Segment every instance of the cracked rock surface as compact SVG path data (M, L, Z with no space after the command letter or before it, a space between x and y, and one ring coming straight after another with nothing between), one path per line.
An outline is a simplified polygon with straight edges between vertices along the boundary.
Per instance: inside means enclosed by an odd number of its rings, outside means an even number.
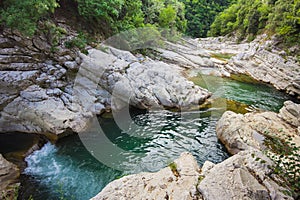
M0 132L11 132L15 131L33 133L58 135L68 130L79 132L84 129L91 117L101 113L110 108L119 110L130 105L143 109L168 107L173 108L183 108L204 102L211 94L206 90L196 86L185 78L182 72L184 68L174 64L170 64L145 57L139 58L129 52L107 47L103 51L91 48L88 50L89 54L85 55L77 51L65 48L63 44L68 38L77 36L70 30L71 36L63 38L56 51L51 50L51 45L46 35L42 32L38 37L30 38L24 37L17 32L5 30L0 35Z
M173 162L176 164L176 169L178 173L173 172L170 167L166 167L155 173L143 173L132 175L126 176L114 181L109 184L96 196L91 200L130 200L153 200L162 199L185 200L193 200L202 199L201 195L197 191L196 186L198 182L199 172L199 167L194 157L189 153L183 153L180 157Z
M299 114L300 110L299 104L294 103L290 101L286 101L281 109L279 114L272 112L266 112L248 113L244 115L235 113L230 111L225 112L219 121L218 121L216 129L218 137L226 147L231 154L235 154L241 151L249 149L251 147L261 150L265 150L264 149L263 141L266 133L267 134L278 137L284 139L288 136L292 136L292 142L300 146L299 118Z

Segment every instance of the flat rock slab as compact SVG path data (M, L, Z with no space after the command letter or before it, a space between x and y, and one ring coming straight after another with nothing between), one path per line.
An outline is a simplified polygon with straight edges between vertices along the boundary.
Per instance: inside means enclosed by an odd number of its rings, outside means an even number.
M176 165L176 169L178 173L173 172L169 166L155 173L142 173L134 175L129 175L114 181L109 184L96 196L91 200L155 200L162 199L185 200L202 199L196 189L196 186L198 182L199 172L199 168L196 161L192 155L188 153L183 153L180 158L174 161Z

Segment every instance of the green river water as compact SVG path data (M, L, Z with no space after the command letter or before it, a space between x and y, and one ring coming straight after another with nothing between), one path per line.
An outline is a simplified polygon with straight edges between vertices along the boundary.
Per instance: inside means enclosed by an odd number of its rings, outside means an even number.
M135 130L135 135L129 134L121 130L116 124L112 118L106 117L99 117L98 119L102 128L109 139L113 143L124 150L124 157L129 158L121 164L128 167L114 169L114 167L105 165L92 156L90 152L83 145L78 135L71 135L60 140L54 145L50 143L46 143L41 149L26 157L27 166L21 176L21 181L23 186L20 191L19 199L28 199L31 195L34 200L66 199L85 200L94 196L98 193L111 181L124 175L144 171L156 171L165 166L180 155L180 153L187 151L192 153L197 160L200 166L207 160L218 163L229 157L229 156L222 144L218 141L215 131L216 123L220 116L211 114L217 110L213 107L208 109L201 109L183 112L173 112L165 110L149 112L131 112L134 123L138 125ZM289 97L269 86L262 84L244 83L232 80L207 76L198 76L191 79L197 84L207 88L214 93L214 96L226 98L250 105L258 109L277 111ZM136 157L137 152L143 156ZM142 133L143 137L139 137Z

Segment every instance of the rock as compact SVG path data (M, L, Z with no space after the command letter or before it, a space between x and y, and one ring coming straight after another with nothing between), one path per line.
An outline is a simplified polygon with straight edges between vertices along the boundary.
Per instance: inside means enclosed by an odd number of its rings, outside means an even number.
M179 64L177 65L187 68L196 67L195 63L189 60L183 56L173 51L169 51L164 49L159 49L160 55L163 58L168 62L173 63Z
M34 85L29 87L26 90L22 91L20 96L16 98L6 106L3 110L1 114L0 121L0 132L10 132L14 131L36 133L51 133L58 134L62 133L69 128L74 131L78 131L82 130L85 126L88 120L88 116L87 112L82 111L79 106L77 113L67 108L73 104L66 104L60 98L48 96L46 90L39 87L39 86Z
M78 65L76 61L66 61L64 64L65 67L71 70L78 69L79 66Z
M281 50L277 51L272 48L274 41L267 41L263 39L264 43L258 39L250 43L237 43L231 38L217 37L219 38L203 38L195 40L191 39L187 39L181 44L174 44L167 42L166 49L158 49L159 55L162 59L168 62L177 64L183 67L200 69L204 67L217 68L222 75L227 76L230 74L242 74L247 75L253 78L257 81L261 81L272 85L278 89L283 90L290 94L300 98L299 79L300 77L299 64L295 58L290 56L286 56ZM269 51L270 47L274 51Z
M259 151L249 147L249 150L241 152L216 165L205 166L201 169L205 172L203 180L198 184L197 188L205 200L219 200L230 199L234 200L249 199L257 200L256 199L266 200L273 199L271 200L280 199L294 199L291 197L287 196L281 192L287 189L282 187L281 187L270 178L271 169L267 166L272 166L272 162L263 154ZM256 158L260 158L266 162L264 163L255 160Z
M148 109L152 107L157 107L161 106L182 108L194 104L200 104L211 94L206 90L200 88L184 78L181 74L181 70L178 66L148 59L140 63L137 59L133 59L133 55L128 52L126 52L112 48L113 54L94 49L89 50L89 56L81 55L82 61L80 73L80 78L77 77L78 85L82 85L82 89L89 90L89 93L95 93L96 89L95 85L99 84L102 88L107 90L112 96L112 108L116 110L120 110L124 107L130 105L143 109Z
M300 125L300 104L293 103L292 101L286 101L285 103L284 101L284 106L281 108L279 112L279 116L283 119L288 123L296 127L299 127Z
M50 48L50 46L44 38L38 37L34 37L32 41L33 41L34 46L38 49L42 51L50 51L51 46Z
M73 72L70 73L59 64L65 62L69 68L74 69L78 68L77 62L81 62L79 58L75 59L77 54L66 48L61 44L56 52L50 55L50 42L45 34L41 33L31 39L23 36L18 32L5 29L0 35L0 97L0 132L13 131L40 133L42 134L47 133L59 134L69 129L76 131L83 129L92 111L85 110L82 105L74 101L66 101L63 90L68 87L73 85ZM61 37L59 42L63 42L65 36ZM60 62L59 58L63 56L64 62Z
M14 190L15 192L15 188L19 186L18 179L20 175L20 172L16 165L13 164L9 162L0 154L0 199L13 199L12 197L15 195Z
M99 194L95 196L92 200L100 200L109 199L114 200L125 199L136 200L147 199L151 200L162 199L184 200L202 199L196 189L197 184L199 175L199 168L196 161L191 154L187 153L183 153L178 159L173 162L176 164L176 173L173 172L169 166L155 173L143 173L132 175L126 176L112 182L105 187Z
M297 127L291 125L284 120L292 120L293 123L298 123L299 117L294 116L299 112L298 105L291 102L285 102L285 106L281 110L281 114L279 115L273 112L249 113L244 115L235 113L230 111L225 112L221 118L218 122L216 128L217 136L226 147L231 154L235 154L241 151L249 149L251 147L261 150L265 148L263 143L266 135L270 135L284 139L288 136L292 137L294 143L300 145L300 136L298 132Z
M167 167L155 173L142 173L126 176L110 183L98 194L91 200L118 199L147 199L151 200L162 199L175 199L173 200L192 199L219 200L228 199L238 200L243 199L262 199L271 200L283 199L292 200L293 198L286 195L281 191L288 191L288 189L281 186L272 180L278 175L272 174L272 168L268 167L273 165L272 161L260 151L250 147L249 150L241 152L218 164L209 163L207 160L200 171L197 163L191 154L187 153L183 153L179 159L175 160L171 167ZM265 162L260 162L256 160L258 157Z

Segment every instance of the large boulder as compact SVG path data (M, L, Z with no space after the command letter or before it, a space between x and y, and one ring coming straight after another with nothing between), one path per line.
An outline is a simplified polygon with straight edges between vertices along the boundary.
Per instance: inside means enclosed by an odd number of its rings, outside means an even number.
M292 197L285 195L282 191L288 190L282 187L272 180L275 175L271 173L273 171L267 166L272 166L272 162L261 152L250 147L249 150L241 152L216 165L209 162L203 164L201 176L203 177L197 188L205 200L222 200L226 199L235 200L245 199L250 200L255 200L259 199L262 200L293 199ZM265 162L256 161L257 157Z
M299 127L300 125L300 104L296 104L291 101L286 101L285 103L284 101L284 106L280 109L279 114L279 116L283 119L288 123L296 127Z
M112 95L112 108L116 110L120 110L124 107L130 105L143 109L162 106L165 107L173 107L180 108L187 107L194 104L200 104L211 95L207 90L206 90L194 85L194 84L183 77L181 68L176 65L168 64L160 61L156 61L149 58L145 58L142 61L138 59L129 52L119 50L109 47L106 52L100 50L94 49L89 50L89 54L87 56L81 55L83 61L81 67L84 70L80 70L80 80L78 81L78 85L84 85L87 90L95 90L95 84L98 84Z
M114 181L109 184L96 196L91 200L104 200L108 199L113 200L125 199L136 200L148 199L150 200L163 199L184 200L202 199L200 195L197 191L196 186L198 182L199 172L199 168L196 161L192 155L188 153L183 153L179 159L175 160L171 167L167 167L155 173L143 173L132 175L126 176Z
M218 122L216 128L217 136L226 147L231 154L235 154L241 151L249 149L249 147L253 147L257 149L264 150L264 142L265 136L273 136L285 139L290 136L292 137L292 142L296 144L300 145L300 135L298 127L299 119L299 105L288 101L284 105L279 114L272 112L256 112L248 113L244 115L235 113L230 111L225 112L221 118Z
M0 132L10 132L17 131L21 132L38 133L51 133L58 134L62 133L69 128L75 131L80 131L86 124L87 119L93 114L83 116L80 112L75 113L72 109L67 106L71 106L71 104L67 104L62 100L63 92L59 90L55 91L51 90L51 95L50 95L50 90L43 89L36 85L32 85L25 90L21 92L19 97L16 98L6 106L3 110L1 114L0 123ZM80 109L79 105L77 109Z
M216 164L206 161L200 170L195 160L191 154L187 153L183 153L179 159L175 160L173 164L155 173L142 173L126 176L110 183L97 195L90 200L107 200L105 199L117 200L121 199L128 200L138 200L142 199L146 200L167 199L180 200L185 199L198 200L196 199L215 200L233 199L231 200L250 199L255 200L259 199L264 200L276 200L281 199L292 200L293 198L284 194L288 189L281 186L273 180L278 177L272 171L271 166L274 164L262 152L250 147L249 150L241 152L218 164ZM257 161L258 158L264 162Z

